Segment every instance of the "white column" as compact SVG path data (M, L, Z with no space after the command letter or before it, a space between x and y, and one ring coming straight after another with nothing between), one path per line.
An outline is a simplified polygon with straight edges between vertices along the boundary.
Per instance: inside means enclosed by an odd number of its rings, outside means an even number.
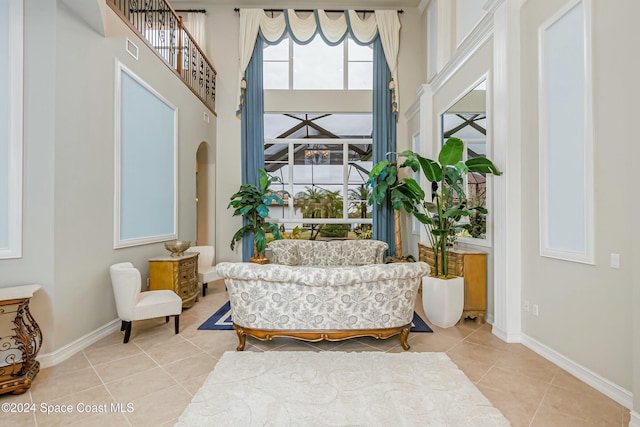
M494 190L494 236L495 240L494 257L494 316L493 333L507 342L521 342L521 282L522 278L521 223L521 133L520 78L520 49L519 0L506 0L499 5L494 13L493 116L493 161L505 174L492 182Z

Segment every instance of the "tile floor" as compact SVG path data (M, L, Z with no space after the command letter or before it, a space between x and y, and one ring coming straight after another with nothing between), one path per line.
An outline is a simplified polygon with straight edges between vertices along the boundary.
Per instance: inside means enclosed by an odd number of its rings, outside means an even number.
M0 404L17 402L16 408L36 409L25 413L0 413L0 426L172 426L176 421L224 352L234 350L237 344L235 331L197 331L198 327L228 299L223 283L210 284L208 294L192 308L184 311L181 317L181 331L179 335L173 334L173 321L165 324L163 319L134 322L130 344L122 344L122 332L115 332L56 366L41 370L29 391L22 395L0 395ZM514 426L558 427L585 426L627 426L629 422L628 410L520 344L506 344L491 334L489 325L478 326L469 320L465 324L447 329L432 327L436 333L412 333L409 338L410 351L425 352L445 352ZM308 343L287 338L264 343L248 337L246 351L377 351L402 352L398 337L386 340L356 339L335 343ZM112 411L111 405L121 404L120 411ZM72 413L60 412L71 406ZM419 301L416 311L422 311Z

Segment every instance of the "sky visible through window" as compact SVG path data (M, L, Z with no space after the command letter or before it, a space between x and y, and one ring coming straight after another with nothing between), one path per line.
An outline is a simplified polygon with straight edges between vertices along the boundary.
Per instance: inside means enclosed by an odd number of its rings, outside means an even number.
M343 57L344 49L342 45L332 46L325 44L321 37L317 35L309 44L305 45L293 44L293 89L323 89L327 90L344 88L343 78L344 72L344 61Z
M291 42L289 38L284 39L276 45L266 45L264 49L264 90L285 90L291 88L295 90L371 90L373 79L373 54L371 46L361 46L348 37L344 42L336 46L328 46L320 36L316 35L309 44L302 45Z

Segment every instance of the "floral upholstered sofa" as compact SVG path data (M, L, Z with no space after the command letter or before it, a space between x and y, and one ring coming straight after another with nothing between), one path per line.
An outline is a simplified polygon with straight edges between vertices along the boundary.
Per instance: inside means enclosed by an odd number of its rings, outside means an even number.
M325 241L279 240L270 243L273 263L265 265L223 262L217 265L217 273L224 278L230 298L232 320L239 339L238 352L245 348L246 334L265 341L277 337L293 337L309 341L334 341L368 335L382 340L399 334L402 348L409 350L407 340L413 318L415 300L422 277L429 274L429 266L423 262L382 264L383 253L389 246L383 242L367 240Z

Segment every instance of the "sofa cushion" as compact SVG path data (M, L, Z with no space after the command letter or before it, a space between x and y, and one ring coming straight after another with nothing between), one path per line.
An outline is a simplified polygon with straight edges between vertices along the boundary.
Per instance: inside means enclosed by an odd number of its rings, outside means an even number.
M298 241L297 243L300 260L300 265L307 266L314 265L314 246L311 244L319 243L321 242L302 241Z
M341 264L342 254L342 248L339 242L333 242L300 240L298 243L298 251L300 258L300 265L305 266L335 266Z
M367 240L346 240L342 242L342 265L351 265L355 266L373 264L381 262L382 254L387 247L386 243Z
M271 250L274 257L273 262L277 264L292 266L300 265L300 258L297 244L281 240L269 243L269 247Z
M386 242L371 240L347 240L315 241L291 239L271 241L269 245L272 254L271 259L273 263L290 266L300 265L305 266L338 266L342 265L351 266L374 264L383 262L383 255L388 246Z
M314 257L315 265L322 266L336 266L341 264L342 259L343 255L342 251L342 247L339 242L321 242L325 244L323 246L314 251Z

